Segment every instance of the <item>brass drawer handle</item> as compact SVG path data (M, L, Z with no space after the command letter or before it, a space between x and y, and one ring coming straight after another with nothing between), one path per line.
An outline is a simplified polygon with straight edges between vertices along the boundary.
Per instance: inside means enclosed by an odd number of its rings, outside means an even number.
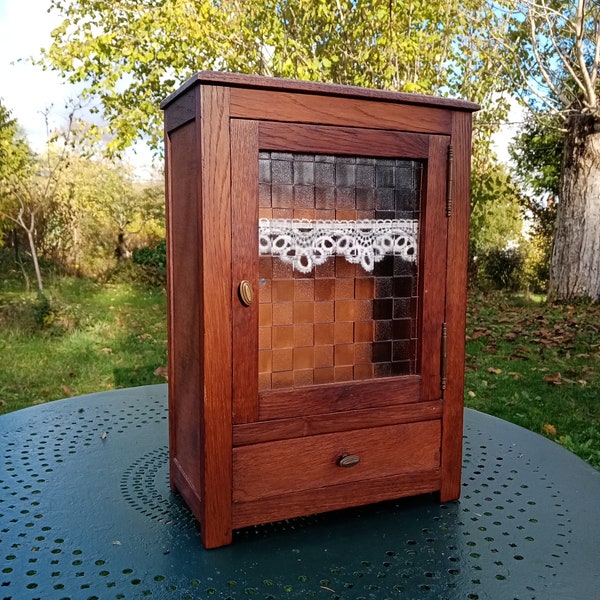
M240 299L243 305L247 307L253 302L254 297L254 293L251 285L249 281L244 280L239 283L238 290Z
M360 459L358 455L343 455L338 459L337 464L338 466L346 468L352 467L360 463Z

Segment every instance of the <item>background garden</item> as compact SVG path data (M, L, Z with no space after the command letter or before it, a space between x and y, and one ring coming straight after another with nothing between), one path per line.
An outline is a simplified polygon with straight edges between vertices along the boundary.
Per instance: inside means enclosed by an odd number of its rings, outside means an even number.
M52 128L49 110L47 143L43 151L32 151L23 128L0 99L0 413L73 395L165 381L167 363L164 195L162 172L143 180L121 160L130 146L141 141L161 156L162 125L159 102L199 69L216 69L465 98L482 104L474 123L465 404L506 419L549 437L600 469L600 243L600 157L597 76L600 59L600 6L584 0L572 0L555 5L513 0L486 3L464 0L438 2L286 0L119 2L50 0L51 9L64 19L52 35L54 41L35 61L84 86L81 96L71 102L63 125ZM510 162L501 162L494 152L493 137L517 102L523 108L510 149Z

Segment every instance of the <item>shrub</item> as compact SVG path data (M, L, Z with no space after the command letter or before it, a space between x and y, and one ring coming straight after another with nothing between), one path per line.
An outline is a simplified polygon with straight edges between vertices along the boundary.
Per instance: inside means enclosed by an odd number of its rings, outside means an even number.
M166 241L162 240L153 247L144 247L138 248L133 251L133 262L140 265L157 267L160 268L166 268Z
M39 327L47 327L54 321L55 315L48 296L42 293L38 293L38 296L33 308L35 321Z
M523 287L524 279L524 257L522 252L519 248L499 249L489 249L482 258L480 267L483 271L484 276L487 282L495 289L516 291Z
M552 246L552 240L548 240L542 236L536 235L531 240L528 245L528 250L524 265L525 277L528 285L533 292L540 293L545 293L547 289L549 277Z
M135 283L157 287L166 287L166 242L163 240L155 246L148 246L135 249L132 253L132 261L121 261L111 269L106 271L101 278L102 281L108 283Z

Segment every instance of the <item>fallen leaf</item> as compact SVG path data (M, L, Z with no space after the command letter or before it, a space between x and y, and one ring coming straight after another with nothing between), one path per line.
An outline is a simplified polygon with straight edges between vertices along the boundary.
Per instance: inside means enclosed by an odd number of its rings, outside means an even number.
M514 340L518 337L518 334L513 332L509 332L505 334L504 335L504 339L511 341Z
M160 366L154 370L153 374L158 377L162 377L168 380L168 367L164 366Z
M468 391L468 396L472 398L474 398L476 396L475 392L472 391Z
M556 428L552 425L547 423L543 425L542 429L546 434L554 436L558 433L557 432Z
M144 334L137 335L138 339L145 340L152 339L152 335L148 333L142 333Z
M106 347L101 349L98 352L105 354L110 354L113 352L111 348Z
M519 361L530 359L529 358L530 350L526 348L519 348L507 358L510 360Z
M492 333L492 331L486 328L477 328L470 337L473 340L488 336Z
M544 381L554 385L561 385L563 381L560 373L556 373L556 374L544 376Z
M490 373L494 374L498 374L502 373L502 369L494 368L495 367L490 367L486 370Z
M70 387L66 385L62 385L62 388L65 393L68 397L72 397L74 395L73 392Z

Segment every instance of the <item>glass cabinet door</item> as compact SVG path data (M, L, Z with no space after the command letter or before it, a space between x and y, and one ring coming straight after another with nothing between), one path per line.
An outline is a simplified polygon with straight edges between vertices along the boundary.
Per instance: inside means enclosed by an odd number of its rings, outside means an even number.
M258 289L259 315L259 391L412 374L416 373L418 285L418 232L422 163L407 160L297 153L261 152L259 156L259 285Z
M445 171L444 152L448 142L442 137L366 130L239 121L232 125L232 172L234 281L248 281L251 300L243 295L234 299L234 389L236 422L350 410L440 398L440 340L444 298L443 280L446 266L444 205Z

